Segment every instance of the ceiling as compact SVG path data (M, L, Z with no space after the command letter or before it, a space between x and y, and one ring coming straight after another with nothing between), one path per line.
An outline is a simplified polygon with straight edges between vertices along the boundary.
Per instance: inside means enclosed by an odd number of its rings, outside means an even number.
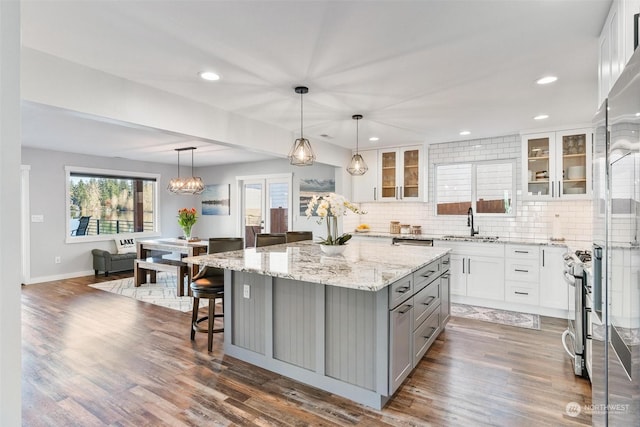
M255 1L22 1L22 38L24 46L288 130L298 136L300 128L300 96L293 91L298 84L310 87L304 98L304 135L315 144L327 143L355 149L356 129L353 113L365 116L359 123L360 149L382 146L433 143L510 134L515 132L590 122L597 106L597 39L612 1L608 0L502 1ZM91 118L86 115L25 103L23 125L24 145L98 154L101 141L111 141L110 153L121 157L171 163L176 160L173 148L193 141L188 137ZM264 154L245 152L198 139L197 165L266 159ZM205 82L197 76L203 70L213 70L222 76L218 82ZM543 87L534 81L550 73L557 76L559 81ZM149 148L160 144L168 146L164 156ZM550 118L539 122L532 118L542 112ZM461 130L471 131L470 136L459 136ZM368 141L374 135L379 142Z

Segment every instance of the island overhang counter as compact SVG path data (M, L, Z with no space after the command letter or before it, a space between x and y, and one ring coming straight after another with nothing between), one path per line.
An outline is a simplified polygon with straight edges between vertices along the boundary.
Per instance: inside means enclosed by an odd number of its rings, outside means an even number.
M225 269L224 328L224 348L225 354L377 409L381 409L417 364L436 338L444 329L450 314L450 298L448 277L449 249L440 247L394 246L386 242L351 240L342 256L327 256L322 253L319 244L308 241L185 258L185 262Z

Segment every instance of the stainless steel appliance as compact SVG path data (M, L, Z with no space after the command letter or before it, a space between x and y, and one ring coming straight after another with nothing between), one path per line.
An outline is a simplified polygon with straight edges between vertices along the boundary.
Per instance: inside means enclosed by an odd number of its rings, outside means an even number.
M562 343L566 351L573 360L574 374L583 377L588 377L585 361L587 357L586 351L587 327L587 315L586 296L588 292L585 270L588 267L591 260L591 251L579 250L575 252L567 252L564 256L564 269L563 273L565 281L568 285L569 299L569 312L568 327L562 335Z
M593 295L593 310L590 315L592 334L592 422L594 426L640 425L640 186L640 53L636 51L615 84L594 120L595 133L593 174L594 178L593 229L594 242Z

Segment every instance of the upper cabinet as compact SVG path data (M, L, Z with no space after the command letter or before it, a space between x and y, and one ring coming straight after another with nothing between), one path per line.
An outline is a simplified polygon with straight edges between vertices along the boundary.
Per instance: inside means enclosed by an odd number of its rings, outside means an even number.
M634 15L640 12L640 0L614 0L602 30L599 40L598 76L599 80L598 99L598 106L602 103L624 68L634 51Z
M370 202L378 200L378 193L379 189L378 184L378 150L366 150L364 151L359 151L359 153L363 158L368 167L368 171L364 175L352 176L352 201L357 202Z
M425 187L424 179L426 163L423 158L424 154L423 147L418 146L359 151L370 169L365 175L352 177L353 202L392 201L421 201L425 199L423 195Z
M424 185L422 178L422 169L424 166L422 159L422 147L415 146L413 147L405 147L393 149L383 149L379 150L379 174L380 196L379 200L389 200L422 201L422 188Z
M523 199L547 199L551 200L574 199L585 199L591 197L591 173L592 133L590 129L578 129L569 131L526 134L522 136L522 187Z

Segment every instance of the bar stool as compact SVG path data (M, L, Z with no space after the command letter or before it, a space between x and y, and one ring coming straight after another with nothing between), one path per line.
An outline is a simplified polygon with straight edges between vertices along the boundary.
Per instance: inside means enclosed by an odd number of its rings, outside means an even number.
M256 248L261 247L286 243L286 235L283 233L260 233L256 235Z
M219 298L223 300L224 306L224 270L217 268L204 266L194 277L190 287L193 298L193 305L191 327L191 340L195 340L195 332L206 332L208 335L208 351L212 352L213 337L213 333L219 332L223 332L224 328L214 328L214 324L215 318L223 317L224 313L216 313L215 300ZM244 249L244 242L242 238L210 238L208 253L217 253ZM201 298L208 299L208 315L198 319L199 302ZM198 325L207 320L207 328Z
M286 243L301 241L309 240L313 240L313 235L312 231L288 231L284 234L286 234Z

